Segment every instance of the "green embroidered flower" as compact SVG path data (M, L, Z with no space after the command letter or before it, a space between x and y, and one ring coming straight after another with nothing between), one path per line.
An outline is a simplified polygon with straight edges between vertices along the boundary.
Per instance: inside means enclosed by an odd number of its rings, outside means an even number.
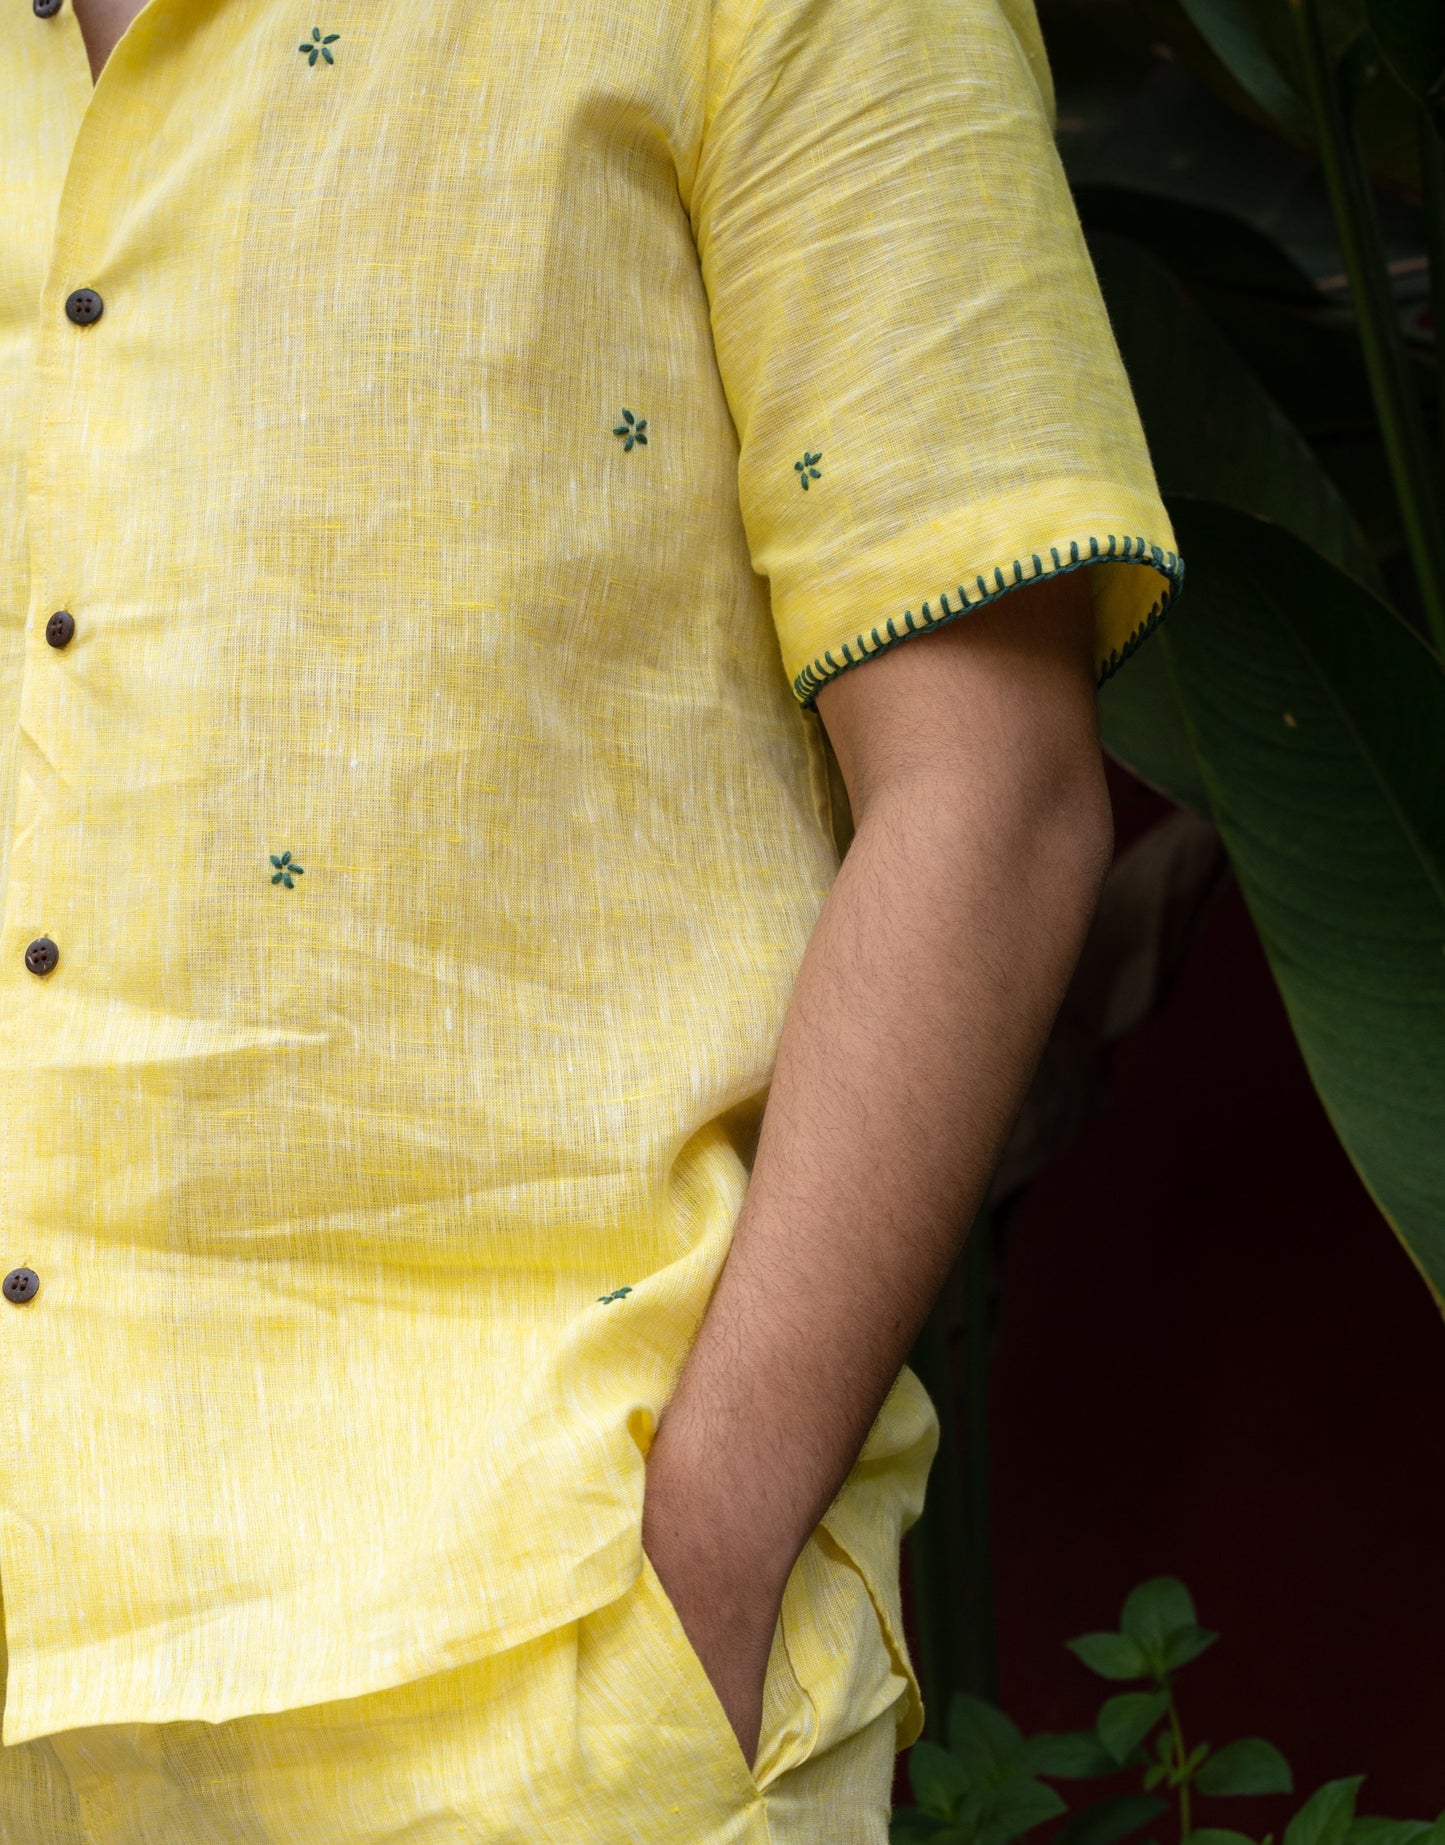
M633 1291L630 1286L624 1286L598 1298L600 1304L608 1304L623 1299Z
M803 459L794 463L795 469L799 474L801 487L808 491L810 479L820 479L820 472L815 465L821 458L821 453L809 453L805 451Z
M319 55L328 64L334 64L333 55L327 47L339 38L339 33L331 33L323 37L318 26L312 29L311 42L303 41L297 50L308 55L310 67L315 67Z
M270 862L275 869L270 881L274 885L282 884L289 889L295 888L294 876L304 875L304 869L294 861L291 853L288 851L279 856L274 854L270 855Z
M625 451L631 451L634 444L646 446L648 441L646 433L647 419L636 419L631 411L624 408L622 412L624 422L612 431L616 436L624 438L623 445Z

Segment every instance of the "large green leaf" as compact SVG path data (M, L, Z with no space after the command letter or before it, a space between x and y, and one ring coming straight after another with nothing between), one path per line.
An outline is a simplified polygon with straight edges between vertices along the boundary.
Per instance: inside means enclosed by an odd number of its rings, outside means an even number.
M1180 0L1185 12L1212 50L1257 105L1292 136L1306 142L1312 133L1307 109L1279 69L1250 10L1241 0Z
M1308 445L1163 263L1136 243L1108 235L1095 238L1092 253L1147 436L1160 488L1167 494L1186 494L1257 512L1296 533L1363 582L1375 581L1375 572L1344 502ZM1205 816L1210 805L1156 635L1101 689L1101 730L1107 750L1142 779ZM1160 637L1194 594L1191 559L1180 541L1187 573L1179 608L1167 614ZM1109 206L1116 216L1124 210L1115 190Z
M1223 207L1123 184L1085 181L1073 187L1074 200L1086 232L1110 231L1148 248L1178 277L1192 287L1229 290L1309 309L1319 309L1325 302L1310 276L1280 244L1250 221Z
M1225 338L1160 260L1135 242L1103 235L1090 248L1145 429L1160 488L1164 493L1206 499L1264 517L1296 534L1346 572L1379 589L1377 574L1343 499L1314 452ZM1128 666L1116 676L1121 683L1128 675ZM1185 598L1193 587L1186 576Z
M1189 561L1191 602L1182 602L1149 643L1163 652L1184 711L1208 795L1316 1088L1352 1162L1437 1295L1445 1293L1445 782L1445 668L1430 648L1387 607L1325 558L1281 528L1223 506L1181 499L1168 502L1180 550Z
M1445 9L1438 0L1365 0L1366 15L1373 38L1396 78L1409 92L1439 108L1445 101Z

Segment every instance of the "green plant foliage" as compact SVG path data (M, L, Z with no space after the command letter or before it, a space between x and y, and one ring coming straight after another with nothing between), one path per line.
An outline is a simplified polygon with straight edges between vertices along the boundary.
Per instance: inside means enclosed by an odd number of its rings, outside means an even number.
M950 1701L947 1730L948 1748L970 1774L988 1774L1013 1765L1022 1752L1023 1740L1017 1728L999 1709L983 1699L957 1694Z
M1438 126L1445 122L1445 9L1435 0L1366 0L1365 11L1371 35L1399 84L1432 107Z
M1200 1792L1213 1795L1260 1795L1292 1792L1292 1778L1287 1762L1273 1744L1251 1737L1221 1747L1203 1766L1195 1779Z
M1218 1635L1197 1626L1185 1625L1176 1629L1167 1636L1164 1647L1164 1672L1172 1674L1199 1656L1217 1641Z
M1271 520L1302 539L1352 576L1379 587L1378 574L1346 503L1311 446L1161 258L1139 244L1112 235L1091 243L1091 253L1141 414L1160 487L1165 494L1205 499ZM1191 577L1180 603L1181 610L1193 589ZM1139 662L1115 676L1122 683Z
M1147 249L1190 289L1239 293L1304 309L1319 309L1325 302L1309 275L1272 237L1221 203L1209 204L1122 184L1095 181L1077 184L1072 191L1086 233L1111 232Z
M1155 1691L1123 1693L1108 1700L1099 1713L1097 1729L1100 1740L1117 1765L1122 1766L1169 1708L1168 1690Z
M1120 1630L1138 1644L1152 1675L1163 1675L1166 1644L1172 1635L1183 1629L1198 1631L1194 1604L1183 1583L1172 1577L1158 1577L1139 1585L1127 1597L1121 1611Z
M1380 582L1348 508L1315 453L1163 262L1140 245L1110 236L1096 239L1091 251L1141 414L1160 486L1166 495L1190 495L1264 515L1305 540L1351 575L1378 588ZM1209 816L1209 800L1172 678L1157 642L1194 600L1193 575L1178 609L1167 614L1162 628L1100 692L1100 716L1104 743L1117 760L1180 803ZM1115 223L1125 219L1125 189L1113 188L1108 201Z
M1263 112L1294 140L1307 145L1311 138L1311 121L1305 106L1272 57L1243 0L1179 0L1185 12L1218 59Z
M1143 1678L1148 1674L1147 1662L1138 1643L1121 1633L1099 1632L1084 1635L1068 1642L1068 1648L1092 1671L1105 1679L1121 1681Z
M1325 1783L1310 1798L1290 1822L1285 1832L1283 1845L1343 1845L1351 1826L1356 1798L1364 1776L1354 1776Z
M1118 1764L1101 1743L1096 1732L1092 1730L1058 1734L1040 1734L1024 1744L1024 1760L1034 1773L1062 1779L1088 1777L1113 1773Z
M1034 1774L1027 1742L1006 1715L988 1702L959 1693L950 1700L947 1728L948 1749L923 1741L915 1744L909 1760L910 1778L918 1805L912 1818L895 1817L894 1841L926 1839L941 1845L946 1841L962 1841L964 1845L1004 1845L1067 1810L1063 1799Z
M1065 1803L1037 1777L1105 1779L1143 1768L1143 1792L1115 1792L1073 1811L1055 1836L1054 1845L1116 1845L1154 1823L1169 1809L1151 1790L1166 1786L1177 1799L1179 1845L1255 1845L1246 1835L1226 1828L1193 1825L1194 1798L1291 1793L1291 1769L1277 1748L1260 1738L1243 1738L1212 1752L1204 1742L1187 1748L1172 1680L1181 1637L1217 1638L1199 1626L1191 1597L1182 1581L1166 1575L1140 1584L1125 1600L1119 1633L1095 1632L1067 1644L1076 1657L1105 1679L1128 1675L1154 1680L1154 1689L1112 1695L1103 1704L1094 1730L1024 1737L1005 1713L984 1700L955 1694L948 1711L948 1749L924 1742L915 1743L909 1765L918 1806L894 1812L890 1836L893 1845L1006 1845L1066 1810ZM1353 1815L1362 1776L1327 1782L1305 1802L1283 1833L1282 1845L1445 1845L1445 1815L1432 1823Z
M1445 1829L1445 1821L1438 1821L1432 1826L1431 1822L1402 1820L1370 1816L1357 1816L1351 1824L1347 1837L1347 1845L1420 1845L1434 1833L1438 1834Z
M1118 1795L1099 1800L1073 1815L1056 1836L1055 1845L1112 1845L1138 1831L1167 1810L1164 1801L1148 1795Z
M1359 1174L1440 1299L1445 1287L1445 1135L1440 1131L1439 1021L1445 1001L1445 670L1430 648L1388 608L1312 549L1278 528L1218 505L1170 501L1181 552L1191 560L1192 606L1178 609L1151 642L1165 653L1210 800L1317 1090Z

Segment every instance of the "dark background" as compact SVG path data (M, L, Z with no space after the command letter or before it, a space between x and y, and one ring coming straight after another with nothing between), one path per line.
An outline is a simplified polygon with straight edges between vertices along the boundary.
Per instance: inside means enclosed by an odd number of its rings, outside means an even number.
M1296 1773L1293 1798L1201 1801L1194 1823L1274 1835L1320 1781L1363 1772L1359 1812L1432 1819L1445 1805L1445 1327L1426 1287L1354 1173L1314 1092L1241 896L1233 884L1207 918L1177 985L1158 1014L1110 1052L1111 1104L1024 1197L1008 1229L992 1381L992 1518L1001 1704L1026 1732L1085 1728L1111 1690L1063 1649L1071 1636L1115 1625L1124 1594L1146 1576L1177 1574L1193 1591L1202 1624L1223 1637L1177 1684L1187 1743L1262 1735L1281 1747ZM1168 810L1166 802L1111 765L1119 848ZM1104 1783L1063 1785L1072 1807L1106 1790Z

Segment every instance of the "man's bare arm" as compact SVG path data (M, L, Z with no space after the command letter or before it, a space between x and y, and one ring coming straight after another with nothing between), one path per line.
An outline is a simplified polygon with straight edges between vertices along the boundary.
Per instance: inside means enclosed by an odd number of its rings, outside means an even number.
M850 793L857 832L810 941L786 1018L751 1182L729 1256L648 1460L643 1544L721 1698L749 1762L756 1753L765 1665L786 1579L804 1544L841 1485L946 1276L997 1163L1079 954L1111 854L1112 826L1097 732L1088 585L1078 572L1020 589L932 634L913 638L825 686L817 701Z

